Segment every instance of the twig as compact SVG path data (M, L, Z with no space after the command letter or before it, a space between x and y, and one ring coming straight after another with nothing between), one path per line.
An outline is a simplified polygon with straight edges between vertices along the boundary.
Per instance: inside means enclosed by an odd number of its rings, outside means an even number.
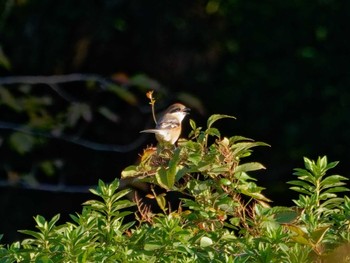
M64 134L58 135L54 135L49 132L45 132L26 127L20 124L5 122L0 121L0 129L12 130L32 135L44 137L53 139L57 139L65 141L79 145L83 147L98 151L102 151L117 152L123 153L131 151L141 146L145 142L145 138L141 136L134 140L132 143L124 145L107 144L103 144L88 140L79 138L80 137L69 135Z
M29 84L33 85L38 84L45 84L49 85L63 83L82 81L95 81L100 83L104 85L108 84L111 82L98 75L94 74L86 74L74 73L72 74L61 75L41 76L15 76L1 77L0 80L0 85L7 84Z
M157 121L155 115L155 111L154 106L156 101L153 97L153 90L150 90L152 91L148 91L146 94L146 96L150 101L149 103L151 106L153 119L156 125L157 125Z
M14 187L32 190L36 190L50 192L54 192L75 193L88 193L90 188L96 188L96 186L94 185L79 186L75 186L59 184L55 185L51 184L42 184L44 183L32 184L24 183L22 182L15 184L12 182L1 180L0 183L0 187Z

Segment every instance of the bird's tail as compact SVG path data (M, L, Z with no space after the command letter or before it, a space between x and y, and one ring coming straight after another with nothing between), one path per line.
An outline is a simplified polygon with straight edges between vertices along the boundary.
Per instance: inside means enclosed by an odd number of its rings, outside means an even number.
M143 130L139 132L142 133L153 133L158 134L159 132L159 130L155 129L146 129L148 130Z

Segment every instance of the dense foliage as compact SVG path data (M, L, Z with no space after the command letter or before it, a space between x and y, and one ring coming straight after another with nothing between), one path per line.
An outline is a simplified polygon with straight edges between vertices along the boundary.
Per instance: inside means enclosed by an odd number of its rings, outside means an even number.
M63 197L63 193L85 192L100 179L109 182L128 164L132 163L147 139L137 133L148 125L150 113L141 98L145 89L153 88L162 96L160 110L175 101L180 101L192 108L192 114L200 124L213 112L224 112L239 117L237 122L219 124L221 132L241 134L267 142L274 147L267 154L258 148L255 154L269 169L269 174L260 183L266 187L269 195L277 204L288 205L292 198L284 182L290 179L292 167L300 166L300 156L315 157L326 154L330 159L341 160L348 154L350 118L350 101L348 65L350 43L348 21L349 1L323 0L312 1L288 0L262 1L258 0L142 1L114 0L86 1L20 0L1 0L0 8L0 206L7 210L7 217L0 217L0 232L10 232L27 224L29 215L37 213L52 217L46 202L57 208L63 218L75 210L62 201L70 198L76 200L78 193L73 197ZM337 167L342 174L350 170L350 162L345 160ZM67 78L62 82L56 81L77 72L81 80ZM30 81L18 77L24 75L32 77L49 76ZM7 239L14 240L19 237L6 234ZM44 190L30 192L27 188Z
M192 129L188 139L179 140L178 147L165 145L145 150L138 165L129 166L122 173L122 177L150 183L153 192L147 196L156 200L161 212L156 213L140 199L136 196L133 202L126 198L130 190L118 190L120 180L116 179L109 185L100 180L97 188L90 190L97 198L85 202L82 212L71 216L71 221L61 225L57 224L59 214L48 220L39 215L35 217L37 231L26 230L20 231L31 237L22 241L0 247L1 262L163 262L335 262L349 262L348 248L350 240L350 198L341 195L347 190L344 183L345 177L338 175L330 174L329 170L336 166L338 162L328 162L327 157L320 157L315 161L304 158L305 168L295 168L295 180L289 181L292 190L299 192L299 199L293 200L296 206L290 207L270 206L270 200L263 195L262 188L257 185L251 172L265 168L260 163L252 161L242 162L251 156L253 147L267 145L241 136L224 137L213 125L219 119L233 117L225 115L212 115L208 120L206 128L197 127L194 121L190 120ZM169 190L182 194L180 205L175 209L167 205L166 196ZM132 214L136 215L132 221L125 220ZM131 209L136 205L137 211Z

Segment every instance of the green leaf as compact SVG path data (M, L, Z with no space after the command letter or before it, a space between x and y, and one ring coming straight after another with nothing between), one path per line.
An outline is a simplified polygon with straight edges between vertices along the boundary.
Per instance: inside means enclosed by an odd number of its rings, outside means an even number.
M348 192L349 190L349 188L345 187L332 187L334 188L330 188L323 192L325 193L329 193L342 192Z
M225 178L221 178L220 180L220 184L226 186L230 185L233 183L231 181Z
M36 258L34 262L37 263L51 263L55 262L53 261L47 256L41 256L37 258Z
M56 214L49 222L48 224L49 230L51 230L57 222L59 220L60 216L60 214Z
M1 86L0 87L0 104L4 104L9 107L13 110L19 112L23 110L23 108L15 97L5 88Z
M208 130L213 124L214 123L218 120L225 118L229 118L236 119L234 116L226 115L219 114L216 114L212 115L208 118L207 125Z
M200 246L204 248L212 245L213 243L212 239L208 237L205 236L201 238L200 241Z
M67 119L68 124L72 127L77 123L80 118L84 119L85 121L90 122L92 119L92 114L90 105L89 105L85 103L73 103L68 109L67 116L68 114Z
M20 154L25 154L31 151L33 148L35 144L35 139L34 137L30 135L17 132L14 133L10 135L10 142L13 149L15 150Z
M238 157L240 158L244 157L249 156L251 148L259 146L271 146L263 142L237 142L230 147L233 155Z
M144 245L144 250L149 251L153 251L161 248L165 245L159 242L149 242Z
M127 167L121 172L121 177L124 178L130 177L134 177L138 175L139 175L138 168L139 167L135 165L131 165Z
M324 192L323 194L322 192L319 196L320 201L321 200L325 200L336 197L337 196L336 194Z
M220 133L218 129L214 128L210 128L208 129L204 132L207 132L205 133L211 136L215 136L219 138L220 138Z
M175 177L178 169L178 165L180 160L180 153L181 149L179 148L177 148L174 152L172 157L169 162L169 168L167 171L168 185L170 190L174 185L175 183Z
M343 176L337 175L329 175L331 176L327 176L324 180L321 181L321 187L324 188L333 187L331 186L339 185L339 182L342 185L346 184L340 181L344 180L348 180L348 178Z
M328 231L329 227L330 226L325 226L327 227L321 227L317 229L311 233L311 236L315 244L319 244L322 240L326 232Z
M18 230L18 232L34 237L36 239L40 240L44 239L44 235L42 233L33 231L31 230Z
M277 222L281 224L285 224L293 222L299 215L297 212L291 209L289 209L287 210L278 212L275 214L275 218Z
M335 167L339 164L339 161L334 161L336 162L332 162L328 164L327 163L326 170L327 170L331 169Z
M196 130L197 126L196 128L196 124L194 120L190 119L189 122L192 129L192 130Z
M120 119L120 118L117 114L113 112L109 109L106 107L100 107L98 110L99 113L107 119L115 123L117 123Z
M234 172L237 173L253 171L264 169L266 169L263 165L257 162L249 162L251 163L247 163L239 165L235 168Z
M170 181L169 183L167 171L165 168L161 167L162 168L158 169L155 175L155 178L158 185L167 190L170 190L171 186L173 186L173 183L172 185Z
M233 136L229 138L230 142L230 144L232 144L236 143L240 141L255 141L252 139L247 137L241 136Z
M304 159L304 165L307 170L311 171L315 170L312 168L315 166L314 162L309 159L306 157L302 158Z
M115 84L109 84L106 89L116 94L117 96L131 105L136 105L138 104L138 100L134 93L133 93L125 88Z
M166 202L165 195L164 193L156 196L156 200L158 205L161 209L162 211L166 212L167 208L166 207Z
M296 187L292 187L288 188L294 191L302 193L306 195L311 195L314 193L312 192L311 192L305 189L306 188Z
M10 70L11 68L11 63L7 56L6 55L3 51L2 46L0 46L0 66L7 70ZM5 10L3 14L6 12Z

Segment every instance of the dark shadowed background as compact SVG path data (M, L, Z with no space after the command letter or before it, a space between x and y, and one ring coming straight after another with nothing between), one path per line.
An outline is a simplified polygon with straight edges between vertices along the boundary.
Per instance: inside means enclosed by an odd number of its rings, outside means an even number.
M49 217L61 212L63 221L68 219L68 214L80 211L82 202L92 197L86 190L100 179L107 182L118 176L123 168L135 162L145 146L154 142L154 138L137 133L144 128L152 126L151 114L145 92L154 88L159 111L174 101L181 101L192 108L191 117L201 126L211 113L233 114L238 119L218 121L218 127L226 136L241 135L271 144L271 148L266 147L256 150L250 158L266 165L267 170L256 175L260 184L268 189L264 192L277 204L286 205L290 192L285 182L292 178L293 168L303 166L303 155L313 159L327 154L329 161L341 161L335 171L348 177L350 166L348 150L350 143L350 76L349 72L350 44L348 18L350 2L331 0L305 1L279 0L263 1L256 0L156 1L104 0L98 1L0 0L0 190L0 232L5 234L2 242L9 242L22 237L15 230L33 227L32 217L39 214ZM58 78L19 78L19 76L54 76L62 76ZM189 133L186 121L184 136Z

